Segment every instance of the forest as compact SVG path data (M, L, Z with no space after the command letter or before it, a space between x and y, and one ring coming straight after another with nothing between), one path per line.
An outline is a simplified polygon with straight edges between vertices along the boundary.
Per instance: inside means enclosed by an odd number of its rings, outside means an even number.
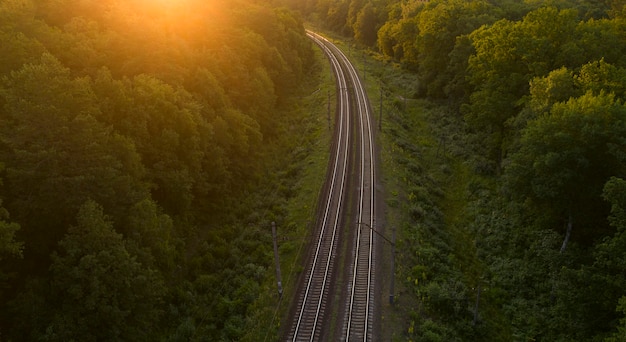
M348 41L350 45L367 49L386 69L396 67L411 75L409 82L380 73L382 87L390 94L408 94L409 100L387 97L383 137L389 141L393 167L384 169L399 180L387 197L388 219L401 227L396 277L403 286L390 313L400 316L402 330L390 333L392 340L437 341L626 341L626 2L619 0L555 0L551 1L465 0L343 0L284 0L308 19Z
M250 333L273 313L275 302L261 302L272 291L272 240L267 228L274 220L296 230L285 204L311 166L306 158L319 139L313 125L326 130L326 119L308 122L297 103L318 88L321 59L305 36L304 22L331 33L368 54L384 71L375 75L385 97L380 151L385 160L387 221L398 225L397 268L398 291L393 306L383 308L383 335L394 341L626 341L626 2L622 0L272 0L1 0L0 9L0 341L81 341L110 340L206 341L263 340ZM281 251L298 252L293 242L284 242ZM319 105L326 114L325 93Z
M0 341L192 341L240 340L246 331L247 311L255 300L271 260L271 239L260 226L280 214L271 197L263 202L258 197L286 177L281 169L294 155L292 137L300 135L297 113L287 108L315 62L301 20L290 10L246 0L191 0L169 1L131 0L2 0L0 8ZM262 209L267 217L255 217Z

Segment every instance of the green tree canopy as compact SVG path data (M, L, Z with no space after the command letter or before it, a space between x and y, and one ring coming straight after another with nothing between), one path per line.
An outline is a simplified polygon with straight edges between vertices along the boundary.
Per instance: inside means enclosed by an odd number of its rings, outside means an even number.
M162 282L153 270L147 269L126 249L123 237L114 231L111 221L103 212L102 207L92 201L87 201L81 208L77 217L77 225L70 228L67 235L60 242L60 252L53 255L53 262L50 269L52 275L49 300L55 304L49 307L54 309L51 320L45 328L45 339L54 341L87 340L114 340L118 339L145 340L159 330L155 325L159 317L163 291Z
M590 241L607 233L607 227L599 224L608 214L608 209L600 200L604 183L612 176L625 173L626 153L626 107L611 94L601 93L597 95L587 92L584 96L555 104L549 114L545 114L528 124L522 135L520 149L512 156L506 170L513 196L524 199L528 198L536 204L535 210L546 213L554 219L558 230L560 229L559 220L574 223L582 228L578 233L579 242Z
M11 279L10 270L6 262L7 260L11 260L13 258L21 258L22 256L24 246L23 242L16 240L16 235L20 229L20 225L9 220L9 214L7 210L2 207L2 202L0 199L0 300L5 302L4 294L7 284ZM0 168L2 167L0 163Z
M448 0L446 1L429 1L418 17L418 30L419 34L415 42L420 55L419 60L419 73L429 96L442 98L445 94L444 89L454 76L453 72L464 72L463 68L451 62L465 64L469 55L451 61L451 55L457 47L458 40L472 32L483 25L492 24L496 19L497 9L487 1L470 1Z
M143 167L131 141L117 134L97 120L100 112L88 78L71 78L69 69L64 68L52 55L44 54L39 63L26 65L3 79L0 94L4 105L0 113L0 119L3 123L0 135L4 145L2 158L7 161L5 184L6 190L11 196L6 201L6 205L33 241L40 241L32 252L49 254L57 239L63 236L65 227L69 224L79 207L88 197L97 199L116 215L121 215L125 206L147 195L146 187L140 180L143 174ZM48 231L35 233L42 226L48 226Z
M196 331L210 339L219 339L223 332L214 327L229 327L229 339L238 339L249 323L243 317L256 298L262 277L242 281L233 279L250 261L238 256L251 255L262 268L268 260L265 253L260 238L251 239L235 258L230 252L238 242L232 241L249 228L250 196L264 186L265 169L278 142L289 146L293 128L301 124L291 98L316 65L312 44L306 37L302 21L295 12L263 2L247 0L217 1L83 0L0 0L0 156L2 185L0 189L0 284L0 322L3 340L162 340L179 328L183 330L209 322L212 327ZM192 284L202 275L225 287L225 293L196 293ZM210 318L205 316L221 299L242 294L246 299ZM167 296L167 306L160 303Z
M371 3L367 3L359 12L357 16L356 21L354 24L355 38L358 42L366 46L374 46L376 42L377 38L378 25L377 15L373 6Z
M575 10L559 10L553 7L545 7L527 14L522 21L516 22L503 19L490 26L484 26L473 32L470 37L477 52L469 58L469 81L476 89L470 97L470 104L466 109L466 119L469 125L476 130L478 134L486 138L490 158L499 164L505 156L509 146L510 122L522 109L522 100L529 90L529 83L532 78L545 75L558 67L572 65L567 59L571 56L564 47L573 38L578 20Z

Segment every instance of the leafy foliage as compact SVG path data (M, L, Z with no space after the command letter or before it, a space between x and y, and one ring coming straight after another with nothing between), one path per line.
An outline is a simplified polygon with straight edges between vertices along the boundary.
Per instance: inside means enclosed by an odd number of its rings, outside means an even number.
M150 1L11 0L0 3L0 174L3 181L0 188L0 275L1 335L8 340L154 340L183 339L238 340L246 332L246 312L256 299L270 259L268 237L257 227L268 222L252 213L260 206L251 195L263 191L275 150L290 149L294 142L283 136L299 113L286 107L302 82L313 69L313 50L299 18L289 10L247 0L158 2ZM284 152L280 160L292 157Z
M123 237L114 231L111 223L103 213L101 207L92 201L88 201L78 211L77 226L70 228L67 235L59 242L61 254L53 254L51 269L51 292L48 298L56 309L45 331L45 339L65 341L70 340L106 340L124 338L139 340L146 339L156 331L151 328L155 325L160 313L159 307L164 288L155 271L144 267L125 249Z
M623 138L626 133L626 110L622 104L614 100L613 96L601 93L597 96L588 93L580 97L553 106L549 115L544 115L530 122L524 131L518 152L511 156L510 164L507 168L507 175L512 182L511 189L513 195L534 200L544 213L549 212L559 215L571 215L574 222L596 231L578 234L581 240L593 241L595 235L603 232L601 221L608 216L608 208L603 210L603 206L598 204L603 185L612 176L623 174L626 163L622 150L626 143Z

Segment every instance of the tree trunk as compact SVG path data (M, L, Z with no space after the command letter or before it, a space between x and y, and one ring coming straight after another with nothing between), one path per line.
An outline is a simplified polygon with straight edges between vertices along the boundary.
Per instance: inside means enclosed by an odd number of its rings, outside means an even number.
M478 315L478 310L480 301L481 291L481 287L479 283L477 290L476 300L474 309L473 326L475 326L478 324L478 320L479 316Z
M564 253L564 251L565 251L570 238L573 226L573 219L571 211L570 210L568 217L567 229L566 232L564 240L560 250L560 253Z

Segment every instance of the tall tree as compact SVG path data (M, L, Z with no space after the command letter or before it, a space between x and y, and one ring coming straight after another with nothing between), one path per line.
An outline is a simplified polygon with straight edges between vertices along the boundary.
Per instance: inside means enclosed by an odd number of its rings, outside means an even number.
M539 76L545 76L548 72L564 65L578 66L580 61L571 62L566 61L572 56L564 48L574 35L578 20L575 10L559 10L553 7L545 7L529 13L519 22L501 20L490 26L483 26L470 35L476 51L469 59L469 81L476 89L470 97L470 104L466 109L466 121L486 140L489 157L499 166L506 154L510 144L511 131L510 122L522 109L522 99L528 93L530 79Z
M0 151L7 164L5 182L7 208L22 225L25 234L37 247L28 250L43 258L47 257L82 203L89 198L97 199L116 216L123 215L126 206L137 201L147 195L147 188L142 181L143 167L131 141L113 132L96 119L100 114L96 98L91 89L91 81L87 78L71 78L69 69L64 68L57 59L48 54L43 54L39 63L26 65L0 82L0 97L4 105L0 110L0 119L3 123L0 132L3 147ZM49 227L44 231L39 230L41 226Z
M21 258L24 246L23 242L16 240L16 233L20 230L20 225L9 220L9 213L2 206L2 202L0 199L0 302L5 302L7 298L4 298L6 288L11 278L10 274L13 270L8 266L6 262L12 259ZM0 169L2 167L0 163Z
M126 249L123 237L114 231L112 223L98 204L88 200L81 208L77 217L77 225L70 228L67 235L60 243L60 252L53 255L53 262L50 269L52 275L49 300L54 304L49 308L55 308L50 321L42 332L47 340L56 341L85 340L146 340L159 330L156 324L162 310L160 309L163 292L162 282L151 269L147 269Z
M496 8L487 1L475 1L448 0L444 1L430 1L418 15L418 35L415 43L420 55L419 60L419 73L429 96L434 97L445 97L445 86L451 81L454 76L453 72L461 71L465 68L457 68L452 62L465 64L469 55L451 60L452 54L461 38L469 34L480 26L490 24L496 21ZM473 51L465 49L466 54Z
M599 201L604 183L612 176L625 173L626 157L624 150L626 143L626 107L609 94L594 95L588 92L581 97L553 105L550 115L544 115L529 123L522 136L520 149L512 157L506 171L513 195L524 200L529 199L538 206L534 208L551 217L557 229L561 230L559 222L566 222L566 227L561 251L565 250L575 225L580 226L576 236L581 243L589 242L598 237L607 234L607 226L599 224L608 214L608 208Z
M356 21L354 24L354 31L355 39L360 43L366 46L372 47L376 43L378 27L377 16L373 7L372 3L367 3L360 11L357 16Z

